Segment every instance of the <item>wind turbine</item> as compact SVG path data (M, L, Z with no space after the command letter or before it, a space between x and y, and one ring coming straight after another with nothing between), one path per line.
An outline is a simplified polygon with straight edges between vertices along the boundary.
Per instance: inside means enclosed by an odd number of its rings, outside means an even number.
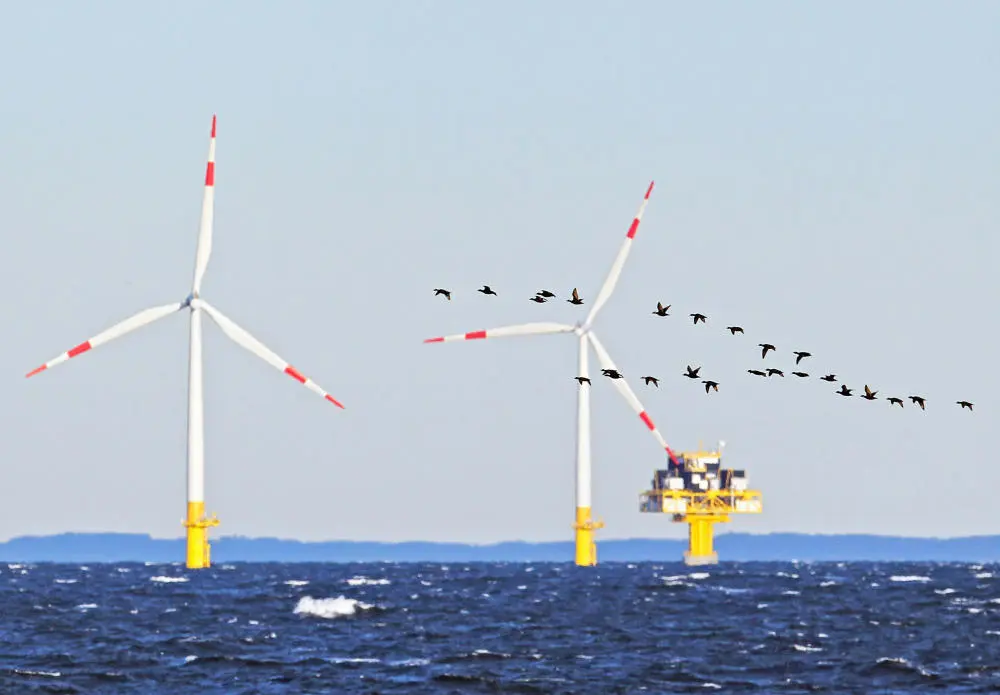
M573 325L545 322L509 326L427 339L424 343L435 343L514 336L572 333L578 337L578 377L588 377L588 343L593 347L603 370L617 370L616 365L594 332L592 326L594 319L613 293L630 250L654 185L651 182L617 255L592 307L584 320ZM594 541L594 531L603 527L603 522L592 519L592 468L591 463L589 382L578 381L577 415L575 549L575 563L580 566L592 566L597 564L596 545ZM637 397L624 378L610 380L671 459L676 461L674 455Z
M181 302L146 309L107 329L28 373L25 377L30 377L183 309L190 309L190 319L187 445L187 517L183 523L187 530L186 564L189 569L204 568L210 566L210 545L208 541L208 528L220 524L215 515L206 518L204 496L204 429L202 339L202 312L208 315L230 339L340 408L345 407L316 384L211 305L200 298L201 286L211 253L214 206L216 118L213 114L200 227L192 287L187 297Z

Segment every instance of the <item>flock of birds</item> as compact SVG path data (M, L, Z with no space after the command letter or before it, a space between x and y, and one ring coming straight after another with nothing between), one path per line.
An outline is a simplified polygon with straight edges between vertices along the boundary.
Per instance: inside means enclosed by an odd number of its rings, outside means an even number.
M693 367L687 364L686 371L681 375L693 380L701 380L706 394L719 391L719 382L709 379L701 379L700 374L701 366ZM785 377L783 370L773 367L764 369L746 369L749 374L759 377ZM556 297L555 293L542 289L528 300L537 303L544 303ZM670 316L671 305L658 302L656 308L651 314L662 317ZM870 401L877 400L878 391L865 384L862 398ZM926 409L926 397L919 395L909 395L908 399L922 410ZM766 359L769 352L777 352L775 345L768 343L759 343L762 359ZM801 350L793 351L796 367L805 359L813 356L810 352ZM624 378L621 372L615 369L602 369L602 374L609 379L619 379ZM579 295L577 288L573 288L570 298L565 301L575 305L581 305L585 302ZM709 316L699 313L690 313L693 324L706 324ZM846 397L854 396L853 389L842 383L840 389L832 393ZM659 387L659 378L649 375L641 377L647 386ZM893 396L886 399L890 407L894 406L905 407L903 398ZM452 292L448 289L434 288L434 296L442 296L450 301ZM740 325L725 326L731 335L744 334L744 330ZM485 295L497 296L496 292L487 284L476 291ZM962 409L973 410L974 403L967 400L960 400L955 402ZM833 373L818 377L823 381L832 383L838 381L837 375ZM796 370L789 373L798 378L810 378L810 373ZM578 376L574 377L580 384L591 383L588 377Z

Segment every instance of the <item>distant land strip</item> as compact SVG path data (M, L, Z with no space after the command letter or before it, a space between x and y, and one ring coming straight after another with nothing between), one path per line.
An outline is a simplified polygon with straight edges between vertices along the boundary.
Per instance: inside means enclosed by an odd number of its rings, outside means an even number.
M310 542L272 538L222 536L214 539L212 547L213 563L242 562L569 562L573 555L573 541L537 542L512 541L487 544L411 541L394 543L338 540ZM733 533L718 536L715 544L722 562L773 561L873 561L1000 562L1000 535L959 537L940 539L857 534L823 535L788 533L752 534ZM0 543L0 562L94 563L99 562L178 562L184 558L184 538L162 539L143 534L101 533L68 533L44 536L22 536ZM687 541L678 539L609 539L598 543L598 562L680 562Z

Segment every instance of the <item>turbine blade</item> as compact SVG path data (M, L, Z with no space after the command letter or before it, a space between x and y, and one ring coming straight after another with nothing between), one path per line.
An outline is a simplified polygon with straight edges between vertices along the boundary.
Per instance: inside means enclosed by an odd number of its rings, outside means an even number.
M205 179L205 184L195 267L192 290L193 294L197 295L200 291L201 284L211 255L214 211L215 150L216 146L216 116L213 114L211 130L210 142Z
M564 333L574 331L574 327L562 324L545 322L539 322L477 331L440 337L425 339L423 343L434 343L504 337L510 336Z
M672 461L677 462L676 458L641 403L624 378L610 380L652 434L660 446L665 450ZM587 335L596 352L602 369L618 369L608 353L595 334L591 331Z
M143 310L120 322L26 374L26 377L30 377L106 343L144 326L154 322L183 308L184 303L175 303Z
M310 379L305 376L247 332L215 308L202 300L198 304L229 338L280 371L288 375L315 393L337 406L343 409L343 405Z
M625 239L614 261L603 285L600 290L586 319L585 324L590 325L596 317L599 311L612 295L629 253L650 196L654 186L654 182L650 182L643 200L629 228Z

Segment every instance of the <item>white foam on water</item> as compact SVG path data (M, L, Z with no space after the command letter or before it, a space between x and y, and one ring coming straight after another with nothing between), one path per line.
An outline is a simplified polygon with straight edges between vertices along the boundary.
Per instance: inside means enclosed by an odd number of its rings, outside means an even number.
M385 585L389 585L391 582L387 579L383 578L373 579L361 575L347 579L345 582L352 586L362 586Z
M81 604L76 606L76 608L82 610L86 610L93 609L98 607L98 604L88 603L90 604Z
M930 577L918 575L894 575L890 577L890 581L902 583L913 582L927 582L932 581Z
M126 568L119 567L115 568L118 573L127 573L131 572L131 568Z
M801 592L793 590L787 590L782 592L782 595L789 596L795 596L800 595Z
M190 580L186 577L160 576L155 576L150 578L150 581L158 583L184 583Z
M527 586L525 585L518 585L517 588L518 590L523 591L527 589Z
M797 651L802 652L820 652L824 650L819 647L808 646L808 645L793 644L793 648Z
M788 573L780 571L775 574L775 576L780 577L798 579L800 574L792 573Z
M356 657L332 657L327 660L334 664L372 664L381 663L381 660L376 658Z
M956 593L956 589L950 588L938 589L934 590L934 593L940 595L947 595L951 594Z
M819 586L823 588L834 586L838 585L838 582L830 580L826 581L821 582Z
M980 572L976 574L975 573L974 578L981 579L993 578L994 574L991 572Z
M74 579L58 579L58 578L53 581L58 584L73 584L77 583L78 580Z
M702 687L710 689L721 689L722 687L721 685L711 682L706 682L702 684Z
M334 598L313 598L306 595L299 600L294 610L295 614L309 615L322 618L329 619L354 615L360 610L368 610L374 606L353 599L342 596Z
M397 661L388 662L390 666L399 667L416 667L430 665L430 660L422 658L411 658Z
M62 676L61 672L35 671L36 670L19 669L15 668L11 670L18 675L41 677L58 678Z
M430 586L432 585L431 582L425 581L426 580L421 580L420 583L421 585L426 586Z
M283 583L289 586L296 587L308 585L310 582L307 580L288 580Z
M708 579L711 575L707 572L695 572L688 575L689 578L695 580Z

